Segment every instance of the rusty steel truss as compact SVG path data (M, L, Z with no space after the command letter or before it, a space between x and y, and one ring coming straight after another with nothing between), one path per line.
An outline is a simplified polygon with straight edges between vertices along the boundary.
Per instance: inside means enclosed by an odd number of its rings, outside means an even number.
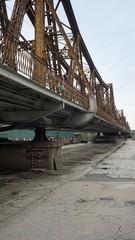
M8 16L7 2L4 0L0 0L0 63L6 65L10 68L24 75L29 79L58 94L65 98L78 104L87 110L90 109L89 102L89 97L94 95L97 105L97 114L106 120L125 128L129 130L129 126L124 116L123 111L118 111L115 104L112 84L106 84L101 77L94 64L86 46L80 33L70 1L60 0L15 0L12 12L11 17ZM31 25L34 35L32 39L30 39L22 33L22 28L25 23L25 16L26 16ZM64 90L62 93L61 86L64 85Z

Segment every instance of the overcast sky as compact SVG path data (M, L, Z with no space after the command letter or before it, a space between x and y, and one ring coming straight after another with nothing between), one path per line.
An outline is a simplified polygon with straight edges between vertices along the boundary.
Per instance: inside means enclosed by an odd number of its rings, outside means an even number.
M113 83L114 94L115 98L115 104L118 110L123 108L125 116L130 125L131 129L135 129L135 63L135 0L71 0L74 11L81 33L96 67L98 70L101 76L106 83Z
M107 83L112 83L113 85L115 101L115 104L118 110L123 109L125 116L130 125L131 129L135 129L135 106L134 108L135 100L135 0L71 0L73 8L80 31L88 49L98 71L103 79ZM6 1L10 8L14 1ZM27 25L27 28L30 28L29 33L31 32L31 27Z

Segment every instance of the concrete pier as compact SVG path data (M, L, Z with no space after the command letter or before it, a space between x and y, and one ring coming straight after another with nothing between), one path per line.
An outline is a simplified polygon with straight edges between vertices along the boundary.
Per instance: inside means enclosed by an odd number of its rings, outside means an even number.
M48 142L50 141L42 142L38 142L32 141L27 143L23 142L10 142L0 143L0 168L3 169L16 169L21 170L25 169L26 170L35 168L42 169L52 170L56 169L60 169L63 167L61 153L61 146L62 146L61 142Z

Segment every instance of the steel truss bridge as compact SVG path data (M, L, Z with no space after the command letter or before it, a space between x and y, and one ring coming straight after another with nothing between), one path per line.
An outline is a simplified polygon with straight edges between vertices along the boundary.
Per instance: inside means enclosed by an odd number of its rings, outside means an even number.
M12 1L14 4L10 18L6 0L0 0L0 132L9 129L41 127L63 129L77 129L81 130L108 133L117 133L121 131L125 133L130 133L130 128L122 109L118 111L115 105L112 83L105 83L95 66L79 30L70 0L18 0ZM27 26L26 21L30 21L33 37L27 31Z

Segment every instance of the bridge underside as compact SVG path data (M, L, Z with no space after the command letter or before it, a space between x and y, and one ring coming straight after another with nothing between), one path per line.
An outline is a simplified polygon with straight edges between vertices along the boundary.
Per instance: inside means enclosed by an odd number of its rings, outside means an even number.
M42 87L21 75L9 69L5 66L0 66L0 79L1 83L0 94L0 131L5 131L11 129L24 129L28 128L30 129L40 127L44 127L47 129L63 129L88 131L109 133L116 132L122 130L117 126L102 118L97 115L96 110L96 106L94 106L93 111L88 112L82 107L72 101L71 99L65 98L61 95L56 94L48 89Z

